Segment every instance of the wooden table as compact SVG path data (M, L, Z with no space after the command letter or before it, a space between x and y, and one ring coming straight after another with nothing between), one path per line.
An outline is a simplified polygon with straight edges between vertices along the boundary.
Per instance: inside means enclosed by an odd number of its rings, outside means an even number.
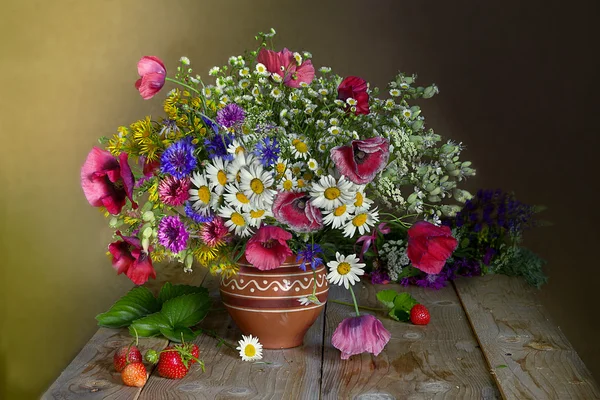
M183 380L164 379L152 369L146 386L140 389L124 386L111 364L114 351L131 340L126 330L100 329L42 397L46 399L337 399L342 398L363 399L600 399L600 389L562 332L552 323L537 297L536 291L519 279L502 276L487 276L479 278L463 278L438 291L416 287L404 288L397 285L375 286L364 282L355 286L360 305L379 307L374 294L382 288L408 291L431 311L431 322L426 327L397 322L377 314L393 337L378 358L366 353L341 361L339 351L331 346L331 335L342 319L353 315L353 308L329 302L324 312L307 334L304 345L295 349L263 351L263 363L243 362L235 351L225 346L216 347L217 340L202 335L195 340L201 350L201 357L206 364L206 373L195 365ZM226 312L217 310L210 313L202 324L233 343L241 338L241 334ZM168 345L167 339L147 338L139 341L142 353L149 348L160 350ZM203 283L218 300L216 279L196 274L193 283ZM329 297L351 302L348 291L332 287Z

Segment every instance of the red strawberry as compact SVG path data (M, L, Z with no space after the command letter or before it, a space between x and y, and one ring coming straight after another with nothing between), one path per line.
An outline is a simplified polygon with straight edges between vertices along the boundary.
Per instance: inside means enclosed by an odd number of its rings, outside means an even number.
M160 353L157 369L160 376L171 379L180 379L184 377L189 370L190 363L188 362L184 363L180 353L176 348L177 346L172 347L170 346Z
M190 352L193 357L190 361L192 365L193 364L196 363L199 356L200 351L198 346L195 344L191 344L190 347Z
M413 324L418 325L427 325L430 320L430 315L428 309L424 305L420 304L415 304L417 305L413 306L410 312L410 319Z
M121 376L124 384L128 386L139 387L143 387L147 380L147 372L145 367L143 363L139 362L136 362L127 364L121 373Z
M138 348L134 345L122 347L115 352L113 362L116 372L122 372L126 365L130 363L142 362L142 356Z

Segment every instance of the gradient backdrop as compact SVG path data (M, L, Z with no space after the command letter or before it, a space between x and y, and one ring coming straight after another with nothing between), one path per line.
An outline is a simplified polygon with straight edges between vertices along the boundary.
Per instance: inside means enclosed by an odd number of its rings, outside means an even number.
M550 262L546 265L551 282L540 292L544 303L596 377L600 379L600 352L597 339L598 317L598 235L597 167L592 166L600 145L597 124L597 63L590 54L596 52L595 3L508 0L504 1L292 1L130 1L3 0L0 15L0 214L2 262L0 317L0 398L38 398L97 329L93 318L132 286L125 277L115 275L104 252L111 235L101 214L86 203L79 185L79 167L100 135L111 135L119 124L127 124L149 113L158 114L162 97L144 102L133 87L137 62L142 55L159 55L171 69L181 55L189 56L196 71L206 76L210 66L224 64L229 56L255 46L254 33L274 27L278 32L276 46L312 51L316 66L328 65L341 75L359 75L381 88L400 70L419 74L420 84L436 83L442 92L433 99L422 103L428 124L440 134L468 145L463 158L473 161L479 175L468 182L469 190L481 187L514 190L523 201L550 207L544 216L556 225L530 232L526 243Z

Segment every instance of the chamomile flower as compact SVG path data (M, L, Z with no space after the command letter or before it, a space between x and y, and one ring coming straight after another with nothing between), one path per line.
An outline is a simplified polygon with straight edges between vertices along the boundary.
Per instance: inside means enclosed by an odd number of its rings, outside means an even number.
M340 123L338 118L332 118L329 120L329 124L333 126L338 126L339 124Z
M408 83L404 82L403 82L399 84L400 88L405 89L407 89L411 86Z
M238 341L239 345L236 349L239 350L241 357L243 361L253 361L262 359L262 344L259 343L258 338L251 335L246 336L242 335L243 339Z
M248 222L250 226L258 228L266 217L273 216L269 209L265 208L257 208L255 209L251 209L246 215Z
M237 157L239 154L243 155L246 151L244 146L243 145L239 140L235 139L234 139L232 143L228 146L227 151L230 154L232 154Z
M220 68L216 66L212 68L209 71L209 75L214 76L218 75L219 71L220 73Z
M224 160L220 157L215 157L207 164L206 169L206 177L208 178L209 186L216 194L221 195L223 192L227 183L227 167L229 162L226 160Z
M239 185L235 183L228 183L225 188L225 192L223 196L225 200L225 204L233 207L238 210L242 210L244 212L249 212L252 206L250 200L239 187Z
M280 100L283 96L283 92L280 88L276 87L272 89L270 93L272 97L276 100Z
M295 158L300 159L307 159L309 156L309 150L307 144L303 141L299 139L293 139L292 142L291 148L292 154Z
M212 95L212 92L211 87L207 86L202 89L204 96L208 99L210 99Z
M276 162L274 166L274 169L278 177L284 174L287 168L287 161L279 157Z
M326 74L324 73L328 73L332 70L331 69L330 67L322 66L324 67L320 67L319 70L320 72Z
M277 186L278 191L282 192L287 191L287 192L292 191L297 187L297 178L293 176L292 172L290 170L286 170L283 175Z
M316 127L321 129L325 129L327 125L326 121L320 119L315 122Z
M344 226L344 237L353 237L356 231L358 230L359 234L362 235L370 230L370 228L376 224L379 221L377 208L371 211L356 212L348 222Z
M255 85L252 90L251 92L254 97L256 97L260 95L261 94L260 89L257 85Z
M331 210L344 204L350 204L354 200L355 194L354 184L346 179L345 176L341 176L337 181L332 175L321 176L318 183L313 183L310 192L312 200L312 204L317 207L327 210Z
M324 211L323 223L330 226L335 229L341 228L352 216L355 209L353 205L342 204L332 210Z
M289 102L293 103L300 100L300 98L297 92L293 92L289 94L288 98Z
M265 65L261 63L257 63L255 69L255 73L261 76L268 76L269 74L269 73Z
M360 213L369 210L372 204L373 204L373 200L367 198L364 193L365 185L355 185L356 190L357 189L353 205L355 207L356 211Z
M400 90L393 88L395 89L391 89L389 92L391 96L396 97L400 96L401 93Z
M359 262L359 258L355 254L344 256L338 252L336 252L336 260L329 261L327 265L330 271L327 276L327 280L332 284L342 285L349 290L349 286L360 281L359 276L364 275L365 272L363 268L367 265Z
M320 142L317 148L319 152L324 153L327 151L328 147L327 143L323 142Z
M246 77L250 75L250 71L248 67L244 67L239 71L239 75L242 77Z
M319 165L317 161L313 158L310 158L307 163L308 168L312 171L316 171L319 167Z
M329 90L326 88L320 88L318 91L319 94L323 96L325 96L329 94Z
M283 79L279 74L275 73L271 73L271 77L276 83L280 83L284 80Z
M294 51L293 56L298 65L302 64L302 55L299 53Z
M410 109L406 108L402 111L403 118L409 119L412 115L412 111Z
M191 181L192 186L189 190L190 197L189 199L195 211L205 216L209 215L211 211L211 207L216 205L219 196L211 191L206 176L197 171L192 174Z
M245 152L239 152L229 164L227 168L227 178L228 182L235 182L239 183L241 179L241 169L249 165L253 164L255 159L253 155Z
M352 98L347 98L346 101L347 104L351 106L356 106L358 103L356 99Z
M300 304L304 306L311 304L312 304L311 300L309 300L309 298L305 296L306 297L301 297L297 299Z
M340 127L338 126L332 126L328 128L328 132L332 135L336 136L340 134L342 131Z
M239 88L244 89L248 88L250 84L250 81L247 79L241 79L238 84Z
M251 236L251 232L249 222L246 215L228 206L222 206L219 210L218 215L226 219L225 226L232 232L241 237Z
M241 170L241 176L240 187L244 193L250 200L252 204L258 207L267 207L271 205L276 192L269 188L274 184L274 179L272 175L269 171L265 171L260 164L253 164L246 167Z

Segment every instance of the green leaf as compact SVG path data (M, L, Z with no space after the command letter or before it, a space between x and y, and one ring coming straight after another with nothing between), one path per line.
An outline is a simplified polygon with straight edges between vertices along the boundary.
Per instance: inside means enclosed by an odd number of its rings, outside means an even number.
M96 316L98 325L111 328L117 328L130 325L133 321L150 314L157 312L161 307L150 291L144 287L136 287L131 290L114 304L109 310Z
M495 368L499 369L503 368L507 368L509 366L502 364L501 365L497 365Z
M173 285L167 281L162 287L158 296L158 302L162 305L167 301L180 296L188 294L198 293L202 293L208 295L208 289L200 286L180 285Z
M169 327L165 327L160 329L160 333L168 339L175 342L181 342L183 336L183 340L187 342L191 341L196 338L198 334L193 331L187 327L179 327L174 329Z
M397 295L394 300L394 308L401 310L403 310L409 312L412 308L412 307L418 303L409 293L405 292L404 292Z
M376 295L378 300L390 309L394 307L394 301L395 297L399 294L395 291L390 289L391 290L383 290L379 291Z
M389 316L392 318L398 321L404 322L408 322L410 319L410 312L402 309L396 308L395 307L389 311Z
M161 328L169 328L169 322L160 311L140 319L133 321L129 328L129 331L132 336L135 336L135 332L142 337L146 337L155 336L161 333Z
M412 266L408 266L403 268L401 272L398 276L398 281L400 278L416 276L420 274L421 272L420 270Z
M161 312L168 322L171 328L188 327L195 325L201 321L207 314L211 304L210 299L207 293L195 293L181 296L170 300L164 303Z

